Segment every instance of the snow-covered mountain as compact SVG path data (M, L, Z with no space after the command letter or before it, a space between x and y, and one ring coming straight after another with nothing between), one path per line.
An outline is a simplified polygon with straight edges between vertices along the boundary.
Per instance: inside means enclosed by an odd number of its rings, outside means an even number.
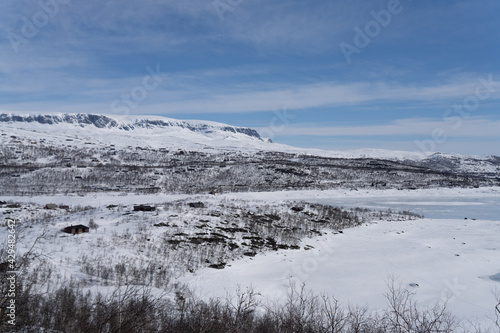
M362 149L347 151L332 151L300 148L274 143L260 136L256 130L249 128L232 126L215 122L191 120L179 120L158 116L132 116L89 114L68 114L62 113L40 114L0 113L0 143L5 146L19 140L25 144L42 140L45 144L60 147L87 147L92 144L96 147L115 147L119 150L141 148L147 149L180 150L215 153L229 151L253 155L261 151L333 159L370 159L392 161L415 167L421 167L441 172L448 172L464 174L486 174L490 177L497 177L500 173L500 158L495 156L484 157L437 153L429 155L419 152L410 152L373 149ZM16 140L10 137L16 135Z
M0 128L15 130L27 136L32 136L34 140L39 134L46 134L60 139L80 139L124 146L124 145L137 146L143 145L153 147L176 144L185 149L189 142L195 146L210 144L217 146L221 145L223 140L228 146L240 141L241 146L265 143L256 130L249 128L237 127L215 122L203 121L187 121L155 116L113 116L93 114L26 114L4 113L0 115Z
M0 122L7 123L35 123L48 125L69 124L85 128L94 127L100 129L117 129L127 131L133 131L137 129L159 129L180 128L207 135L219 132L239 133L262 140L257 132L254 129L237 127L227 125L213 122L185 121L177 120L161 117L149 117L145 118L127 117L112 118L106 115L88 114L75 114L23 115L11 114L0 114Z

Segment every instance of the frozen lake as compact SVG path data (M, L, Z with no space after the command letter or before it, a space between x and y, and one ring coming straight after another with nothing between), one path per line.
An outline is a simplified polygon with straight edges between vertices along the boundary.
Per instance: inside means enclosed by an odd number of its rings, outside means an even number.
M401 211L405 210L420 214L427 218L438 219L465 219L500 220L500 197L469 198L448 196L439 198L432 198L418 197L414 198L402 197L383 197L351 198L313 199L312 202L337 206L350 207L360 207L372 209L390 209L394 211Z
M444 188L411 190L398 190L394 189L382 190L365 189L361 190L322 190L287 191L269 192L224 194L225 197L230 198L277 201L284 200L313 202L349 208L354 207L361 207L376 210L380 209L398 211L405 210L420 214L426 218L435 219L471 219L500 221L500 188L495 187L477 189L469 188Z

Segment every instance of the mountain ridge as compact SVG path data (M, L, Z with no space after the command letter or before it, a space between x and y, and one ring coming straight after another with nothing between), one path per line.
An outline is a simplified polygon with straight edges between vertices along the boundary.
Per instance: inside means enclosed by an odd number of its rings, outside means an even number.
M165 147L170 149L203 150L212 148L219 150L236 149L242 151L272 151L332 158L366 158L385 159L395 161L404 161L414 164L434 167L437 163L442 170L451 169L474 169L478 164L487 163L482 169L490 172L499 172L497 167L500 163L500 157L492 155L486 156L473 156L460 154L436 152L431 153L377 149L358 149L345 151L337 150L325 150L310 148L300 148L272 142L268 139L262 138L256 130L248 127L239 127L217 122L201 120L179 120L162 116L140 115L114 115L83 113L32 113L2 112L0 116L0 130L3 126L3 133L7 133L13 129L36 141L42 133L54 137L61 137L53 144L64 144L68 139L80 141L95 141L104 144L113 144L124 147L129 146L158 148ZM56 130L49 126L58 126Z
M218 131L243 134L261 141L264 141L256 130L250 128L233 126L220 123L205 121L195 121L178 120L164 117L144 116L146 117L134 116L112 116L97 114L86 113L70 114L66 113L56 114L28 114L0 113L0 123L36 123L44 125L70 124L81 127L90 126L100 129L117 129L127 131L132 131L136 129L149 129L154 128L165 129L175 127L191 130L189 131L205 134L211 134Z

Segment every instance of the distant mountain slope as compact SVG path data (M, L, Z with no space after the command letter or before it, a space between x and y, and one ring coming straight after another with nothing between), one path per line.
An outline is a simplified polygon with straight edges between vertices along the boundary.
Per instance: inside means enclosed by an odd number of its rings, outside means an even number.
M82 146L88 142L99 145L114 145L118 148L132 147L178 149L197 151L212 149L219 150L223 149L240 150L262 150L269 145L269 140L261 138L256 130L249 128L232 126L216 122L189 120L179 120L157 116L128 116L85 114L28 114L4 113L0 116L0 131L4 133L15 133L29 140L45 139L49 143L57 146L66 145L68 141L73 141L73 145Z
M83 128L94 127L100 129L117 129L127 131L133 131L137 129L165 129L180 128L203 134L213 134L219 132L239 133L257 139L262 140L259 134L254 129L231 126L219 123L212 122L190 121L177 120L163 117L138 117L116 116L112 118L106 115L88 114L54 114L36 115L8 114L4 113L0 115L0 122L5 123L35 123L47 125L69 124Z
M287 161L300 170L302 163L315 163L337 164L336 160L350 160L349 165L359 167L368 163L370 168L391 169L395 162L403 166L441 173L466 176L470 175L483 176L496 181L500 178L500 158L495 156L480 157L451 154L436 153L431 155L417 152L406 152L371 149L362 149L350 151L332 151L298 148L271 142L262 138L256 130L208 121L180 120L157 116L127 116L88 114L32 114L0 113L0 143L3 147L4 161L8 164L28 163L28 161L39 163L44 157L56 164L58 157L49 155L54 149L58 149L58 154L78 151L78 155L89 155L88 160L97 160L107 148L113 147L113 153L125 154L121 161L135 155L138 149L151 152L139 158L151 165L163 158L155 155L155 151L186 151L213 154L236 154L234 159L244 164L251 160L257 163L267 163L267 159ZM141 165L141 161L129 161L128 163Z

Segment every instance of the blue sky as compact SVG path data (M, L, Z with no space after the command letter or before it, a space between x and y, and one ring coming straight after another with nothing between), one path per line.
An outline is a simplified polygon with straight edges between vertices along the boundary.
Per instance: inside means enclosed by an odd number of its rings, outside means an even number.
M500 19L499 1L401 0L376 1L248 0L119 0L77 2L73 0L3 0L0 13L0 111L5 111L164 115L171 118L209 120L256 128L274 141L297 146L335 149L378 148L429 152L438 151L472 154L500 154Z

